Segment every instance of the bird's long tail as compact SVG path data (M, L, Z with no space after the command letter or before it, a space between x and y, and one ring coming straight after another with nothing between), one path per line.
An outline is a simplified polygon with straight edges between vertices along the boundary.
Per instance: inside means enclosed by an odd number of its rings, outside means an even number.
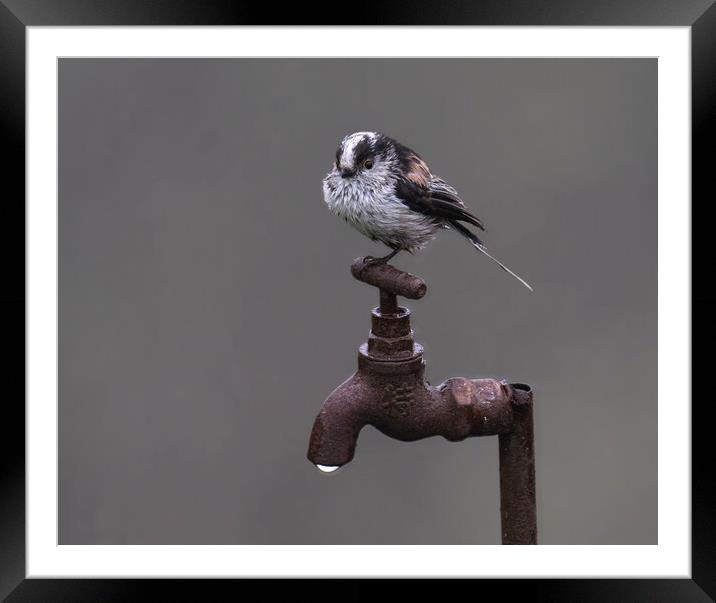
M449 222L451 227L464 236L471 242L476 249L492 260L501 268L515 278L531 291L534 289L523 279L508 268L488 252L483 242L472 232L457 221L450 220Z

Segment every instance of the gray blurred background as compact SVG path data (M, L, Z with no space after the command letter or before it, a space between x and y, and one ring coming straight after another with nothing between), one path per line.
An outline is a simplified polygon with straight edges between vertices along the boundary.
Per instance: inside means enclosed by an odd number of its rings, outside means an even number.
M398 255L393 264L426 278L430 290L422 301L410 301L417 340L425 346L429 380L436 384L451 376L496 376L531 384L535 390L538 524L541 544L656 544L657 540L657 64L654 59L61 59L59 63L59 543L69 544L494 544L500 540L497 439L393 441L367 426L361 434L354 461L335 476L322 476L305 458L311 426L325 396L355 370L357 346L367 338L375 290L352 279L348 266L356 256L385 252L326 211L320 185L343 135L358 130L381 130L417 150L435 172L453 184L488 227L485 240L494 254L535 286L534 295L449 231L418 256Z

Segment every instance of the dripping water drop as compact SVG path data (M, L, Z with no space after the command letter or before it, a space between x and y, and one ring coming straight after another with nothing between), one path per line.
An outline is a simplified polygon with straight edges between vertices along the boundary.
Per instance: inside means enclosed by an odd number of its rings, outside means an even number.
M339 466L333 466L323 465L317 464L316 466L321 472L326 473L332 473L336 471L341 467Z

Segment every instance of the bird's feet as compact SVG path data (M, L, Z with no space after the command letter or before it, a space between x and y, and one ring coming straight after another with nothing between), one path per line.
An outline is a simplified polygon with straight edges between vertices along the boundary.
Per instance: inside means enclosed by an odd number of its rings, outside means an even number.
M364 261L364 266L379 265L387 263L388 260L384 257L376 258L372 256L365 256Z
M374 265L386 264L390 260L401 250L396 249L389 254L385 256L377 258L370 256L365 256L365 266Z

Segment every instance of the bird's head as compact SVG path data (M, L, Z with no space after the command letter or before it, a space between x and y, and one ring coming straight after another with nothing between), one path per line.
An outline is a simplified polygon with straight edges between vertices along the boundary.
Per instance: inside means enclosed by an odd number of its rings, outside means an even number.
M374 183L387 175L395 166L392 140L383 134L375 132L357 132L348 135L342 140L336 152L335 161L328 176L337 183L339 179L344 181L351 180L357 183L369 184Z

